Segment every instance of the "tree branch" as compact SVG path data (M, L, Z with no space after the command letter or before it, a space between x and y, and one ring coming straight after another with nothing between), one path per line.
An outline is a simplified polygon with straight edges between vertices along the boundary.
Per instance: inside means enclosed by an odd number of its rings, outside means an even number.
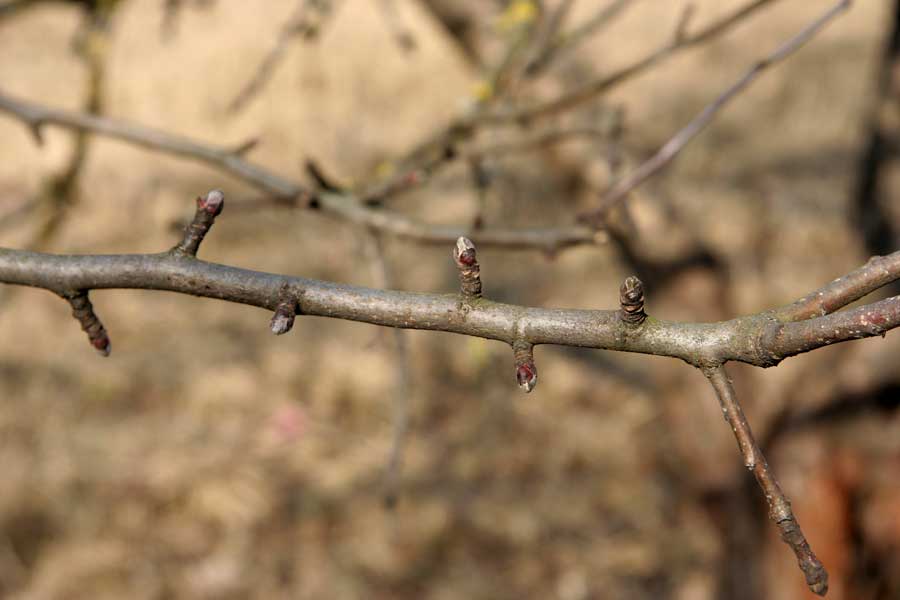
M828 315L845 306L896 280L896 273L900 272L900 253L896 252L889 255L872 257L865 265L837 279L789 305L776 309L774 316L781 321L801 321L812 317Z
M717 395L726 421L732 428L746 467L753 473L766 498L769 508L769 516L778 528L782 539L794 552L797 557L799 566L805 576L808 587L816 594L824 596L828 589L828 576L823 566L811 549L792 511L790 502L783 492L771 471L765 458L756 442L724 367L719 367L705 371Z
M683 150L686 145L704 129L725 106L752 83L768 68L787 58L806 44L831 21L851 6L852 0L841 0L798 33L782 44L766 57L756 63L734 83L701 111L698 115L666 142L655 154L613 185L601 198L600 206L589 212L581 215L582 220L591 222L598 225L604 222L610 210L623 201L631 191L664 168Z
M684 50L706 42L726 32L760 9L775 0L755 0L693 34L673 38L671 42L612 74L604 76L564 93L558 98L527 107L497 110L477 116L477 121L482 123L497 124L516 122L525 122L554 115L574 108L597 97L614 87L644 72L650 68Z
M514 343L566 345L670 356L700 367L715 366L731 360L761 366L772 366L785 357L837 342L878 335L900 325L900 296L843 312L797 321L792 307L806 300L781 308L717 323L675 323L647 317L641 323L623 317L639 304L636 281L626 286L625 310L581 310L549 309L505 304L470 295L461 303L459 295L450 295L378 290L237 268L200 260L178 248L158 254L108 255L58 255L0 248L0 282L42 288L62 295L77 290L123 288L164 290L256 306L274 311L284 300L286 288L292 292L298 313L365 322L390 327L444 331ZM828 307L900 278L900 251L874 261L815 293ZM848 294L844 280L856 281L853 294ZM222 207L214 191L205 197L216 199L218 211Z
M605 242L605 235L583 225L541 229L487 229L471 230L465 227L437 226L418 221L397 213L365 206L350 194L323 193L316 194L308 188L247 161L240 152L230 148L206 145L184 137L123 121L54 109L42 105L13 98L0 91L0 110L20 119L30 128L39 144L44 125L55 125L70 129L87 131L150 149L203 162L235 176L279 199L303 207L316 207L340 219L398 237L429 244L452 244L459 236L468 236L481 245L519 249L530 248L553 252L572 246Z

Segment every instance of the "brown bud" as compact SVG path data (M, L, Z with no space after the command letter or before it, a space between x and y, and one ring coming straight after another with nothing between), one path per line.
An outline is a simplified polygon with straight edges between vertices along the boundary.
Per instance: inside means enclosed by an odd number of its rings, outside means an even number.
M640 280L636 276L631 276L625 279L620 289L620 300L621 310L620 315L623 321L630 324L637 325L642 323L646 317L644 310L644 297L643 286Z
M270 329L276 335L281 335L287 333L292 329L295 318L297 306L297 302L295 298L292 294L288 285L284 284L280 293L280 299L270 323Z

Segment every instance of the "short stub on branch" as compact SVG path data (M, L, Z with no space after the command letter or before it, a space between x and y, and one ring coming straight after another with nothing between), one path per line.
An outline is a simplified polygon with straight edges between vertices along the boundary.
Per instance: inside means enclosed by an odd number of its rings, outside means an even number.
M276 335L281 335L287 333L292 329L297 311L297 302L287 285L283 286L279 297L279 301L272 318L270 322L270 329Z
M480 267L477 260L476 252L474 243L466 237L460 237L457 241L452 254L455 262L459 271L461 287L461 293L465 298L470 299L480 298L482 293L482 287L480 275Z
M103 356L109 356L111 349L111 344L106 329L95 313L86 291L77 291L62 295L71 304L73 317L78 321L88 337L90 344Z
M174 252L192 256L196 256L199 247L205 236L224 207L224 194L221 190L215 189L196 199L197 207L192 222L186 227L182 241L173 249Z
M518 386L526 393L530 393L534 388L537 382L537 371L533 355L533 345L527 342L521 341L515 341L512 346L515 358L516 378Z
M647 315L644 311L644 292L642 283L636 276L628 276L620 287L620 304L621 308L620 315L622 320L627 323L633 325L639 325L645 320Z

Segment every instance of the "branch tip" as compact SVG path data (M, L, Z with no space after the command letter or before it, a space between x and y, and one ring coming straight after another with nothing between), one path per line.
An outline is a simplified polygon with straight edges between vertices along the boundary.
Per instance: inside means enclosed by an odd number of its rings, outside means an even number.
M482 287L480 275L480 267L478 262L474 243L466 237L459 237L453 251L453 257L459 271L461 287L461 293L465 298L472 299L481 297L482 291Z
M828 575L824 567L810 547L791 509L790 501L780 487L753 435L752 431L738 400L731 382L722 365L705 372L716 393L725 417L733 431L746 466L751 470L764 494L768 504L770 518L778 528L782 539L794 552L809 589L816 594L824 596L828 589Z
M111 354L111 342L104 326L95 313L86 291L79 291L62 295L69 303L72 308L72 315L80 324L83 331L87 334L89 342L99 354L105 357Z
M537 370L533 355L533 345L526 342L515 342L513 346L515 361L517 385L526 393L530 393L536 385L537 381Z
M174 252L195 257L199 247L217 217L222 211L224 207L224 194L221 190L215 189L210 191L204 196L197 197L196 202L197 207L192 222L186 227L182 241L173 248Z
M218 189L213 189L207 193L205 197L198 197L197 202L199 208L212 215L217 216L221 213L224 206L224 192Z

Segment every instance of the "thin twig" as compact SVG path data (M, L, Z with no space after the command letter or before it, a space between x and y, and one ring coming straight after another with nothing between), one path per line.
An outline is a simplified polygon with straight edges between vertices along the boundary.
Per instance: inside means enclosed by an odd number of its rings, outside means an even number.
M524 66L524 76L533 78L543 66L544 58L547 54L552 52L552 47L557 44L561 36L560 31L571 9L574 5L574 0L561 0L559 4L544 17L530 53L530 57Z
M616 125L612 117L607 122L596 126L587 125L567 127L555 126L507 140L460 147L458 157L469 160L480 160L488 156L504 156L515 153L528 152L555 144L562 143L580 138L599 140L609 139Z
M396 0L379 0L380 11L384 22L388 30L394 39L398 47L404 51L409 52L415 50L417 45L415 38L407 25L399 14L396 4Z
M611 74L589 82L573 90L567 91L557 98L526 107L496 110L492 112L478 115L477 120L479 124L493 125L517 122L526 122L565 112L593 99L684 50L699 45L725 33L763 7L777 0L755 0L718 20L696 33L674 40L623 68Z
M385 491L384 501L387 508L392 509L396 505L403 460L403 454L409 429L409 407L412 391L410 372L411 372L406 332L401 329L392 329L392 335L394 346L394 388L391 400L392 412L392 442L385 471L384 485ZM376 232L370 232L366 239L372 267L373 282L377 288L393 288L394 278L386 258L383 243Z
M299 0L297 7L292 15L280 30L273 46L263 59L254 72L253 76L249 79L228 105L227 109L231 114L242 110L268 83L277 67L283 59L292 40L296 38L312 39L319 34L323 25L334 11L333 0Z
M724 367L719 367L705 371L719 400L726 421L732 428L746 467L752 472L764 494L769 508L769 517L779 529L782 539L794 552L810 590L819 595L825 596L828 588L828 576L823 566L811 549L792 511L790 502L781 489L770 469L765 458L756 442Z
M535 56L526 67L526 74L531 77L536 76L542 72L563 54L574 50L577 46L598 33L612 22L631 4L634 0L612 0L607 4L601 7L595 15L576 27L570 32L557 35L555 31L547 37L549 41ZM559 10L568 12L572 2L564 0Z
M235 176L289 204L304 207L316 207L343 220L421 243L436 244L451 244L462 235L468 235L482 245L516 249L529 248L552 252L578 245L605 243L605 233L580 225L541 229L488 229L472 231L464 227L440 226L424 223L394 212L366 207L350 194L315 194L308 188L248 161L231 147L206 145L184 137L114 119L54 109L42 105L13 98L0 91L0 111L8 113L24 122L40 141L43 126L55 125L70 129L83 130L130 143L142 147L203 162Z
M828 315L871 293L894 281L894 275L900 268L900 253L893 253L889 255L872 257L864 266L836 279L828 284L791 304L775 310L773 316L784 322L805 320L818 316Z
M425 180L409 174L432 173L452 158L458 145L473 138L480 127L522 123L568 111L661 63L682 50L699 45L725 33L764 6L778 0L755 0L714 22L695 34L675 37L663 47L612 74L590 82L553 100L522 108L495 108L499 94L491 93L491 103L482 103L466 112L416 146L403 157L395 161L399 167L394 170L393 180L388 185L411 181L420 182ZM375 190L380 189L377 183L369 187ZM360 194L365 198L367 193Z
M603 222L611 209L624 200L632 190L667 166L684 148L690 141L700 133L727 104L750 85L768 68L787 58L797 51L818 34L831 21L851 6L853 0L841 0L823 14L777 48L769 55L756 63L724 92L708 105L693 119L664 144L655 154L613 185L603 196L599 207L581 216L582 220L598 224Z

